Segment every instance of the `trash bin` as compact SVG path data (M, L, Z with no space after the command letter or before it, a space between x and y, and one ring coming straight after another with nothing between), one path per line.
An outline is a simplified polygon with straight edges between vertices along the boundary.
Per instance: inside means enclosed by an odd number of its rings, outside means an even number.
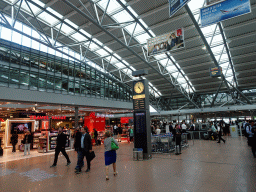
M138 157L137 148L134 148L133 151L133 160L136 161L138 160Z
M138 161L143 161L143 149L142 148L138 148L137 150L138 156L137 154Z
M143 149L141 148L134 148L133 151L133 160L136 161L143 161Z

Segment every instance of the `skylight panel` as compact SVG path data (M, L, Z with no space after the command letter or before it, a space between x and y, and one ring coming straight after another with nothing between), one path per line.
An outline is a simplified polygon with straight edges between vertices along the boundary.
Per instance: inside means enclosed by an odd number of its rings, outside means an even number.
M132 15L133 14L137 19L138 15L130 6L126 7L130 10L128 11L131 11Z
M132 34L133 32L133 30L135 35L143 31L143 28L138 24L136 25L137 24L133 23L132 24L125 27L125 28L128 32ZM137 26L136 27L135 32L134 29L135 25Z
M212 48L211 47L213 54L217 54L222 52L223 46L224 45L220 45Z
M61 30L63 34L64 33L66 35L72 32L74 30L65 24L62 24ZM59 24L55 27L58 29L60 28L61 24Z
M115 1L111 0L110 0L109 5L107 11L108 14L110 14L117 10L123 8L119 5L120 4Z
M67 19L64 20L64 21L73 27L77 29L78 27L76 24L71 21Z
M111 49L106 46L104 46L104 50L105 49L111 53L113 52Z
M99 46L92 42L91 42L89 47L90 51L91 49L92 51L100 48ZM88 42L88 44L89 44L89 43Z
M57 19L49 14L45 12L43 12L37 16L39 17L39 18L45 22L51 25L51 26L58 22L58 19Z
M52 9L53 8L48 7L48 8L45 9L47 10L59 18L62 19L63 17L61 14Z
M81 32L85 35L89 37L91 37L91 35L84 30L82 29L79 31Z
M120 12L114 15L113 14L113 18L114 18L120 23L131 21L133 21L133 19L130 15L126 10L124 10Z
M201 6L202 8L204 4L204 0L197 0L196 2L192 0L192 1L189 2L188 5L192 12L196 10L201 8Z
M98 44L102 46L104 44L95 38L91 39Z
M72 37L76 40L80 42L81 41L86 41L84 40L88 39L79 33L76 33L70 36Z
M116 57L121 60L122 58L118 55L116 53L112 54Z
M109 54L103 49L99 49L101 50L98 50L95 52L104 57L105 56Z
M123 64L119 62L120 63L113 64L120 69L121 68L123 68L127 67Z
M202 28L201 29L204 35L208 34L206 35L211 34L214 32L216 25L212 25Z
M150 40L150 36L146 33L145 33L143 34L142 34L138 36L136 36L136 39L141 43L146 43L149 38Z
M20 7L29 13L31 13L30 9L31 8L31 9L35 15L41 10L41 9L34 5L29 2L27 2L27 3L24 1L23 1L21 5L22 6ZM43 7L45 6L46 5L38 0L33 0L34 2L42 7ZM29 8L27 5L27 4L28 3L28 5L31 7ZM18 4L20 3L16 4L18 6L21 4Z
M166 70L171 73L172 73L177 71L177 68L173 65L171 66L166 67Z

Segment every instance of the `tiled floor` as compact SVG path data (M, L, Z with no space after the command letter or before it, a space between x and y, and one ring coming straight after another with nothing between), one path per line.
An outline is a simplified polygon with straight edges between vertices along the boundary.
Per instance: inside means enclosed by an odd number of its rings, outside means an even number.
M75 151L68 152L71 159L72 163L69 167L65 167L66 161L64 157L60 156L58 164L56 168L49 168L53 161L53 154L2 163L0 163L0 191L6 192L33 191L71 191L92 191L96 192L101 191L167 191L183 191L188 192L192 191L213 192L223 191L232 192L241 191L256 192L256 159L253 158L250 148L247 146L245 138L227 138L226 144L219 144L213 141L195 140L194 147L191 143L190 147L182 151L180 156L161 154L154 154L152 160L142 161L132 161L132 144L122 143L118 153L117 163L118 175L116 178L111 173L109 182L105 180L104 163L104 151L103 146L93 147L97 157L93 160L90 174L84 172L85 168L82 174L77 175L73 172L76 164L77 156Z

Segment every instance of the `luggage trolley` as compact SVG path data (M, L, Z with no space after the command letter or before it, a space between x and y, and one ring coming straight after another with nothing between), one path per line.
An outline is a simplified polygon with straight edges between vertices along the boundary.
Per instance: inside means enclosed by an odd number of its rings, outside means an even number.
M168 153L169 151L169 137L167 136L161 136L161 144L162 152L164 153Z
M155 153L157 152L157 144L159 140L159 137L157 136L151 136L151 140L152 152Z
M169 146L168 150L170 154L172 152L175 151L175 141L173 141L173 137L171 134L168 138L168 148Z

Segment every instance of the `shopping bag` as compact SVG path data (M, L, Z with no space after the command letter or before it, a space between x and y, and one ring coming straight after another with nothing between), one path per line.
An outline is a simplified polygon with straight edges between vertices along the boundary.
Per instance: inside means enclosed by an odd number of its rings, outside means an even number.
M89 153L89 158L91 162L96 156L94 151L93 151Z
M111 144L111 150L118 150L119 148L119 147L114 141L112 137Z

